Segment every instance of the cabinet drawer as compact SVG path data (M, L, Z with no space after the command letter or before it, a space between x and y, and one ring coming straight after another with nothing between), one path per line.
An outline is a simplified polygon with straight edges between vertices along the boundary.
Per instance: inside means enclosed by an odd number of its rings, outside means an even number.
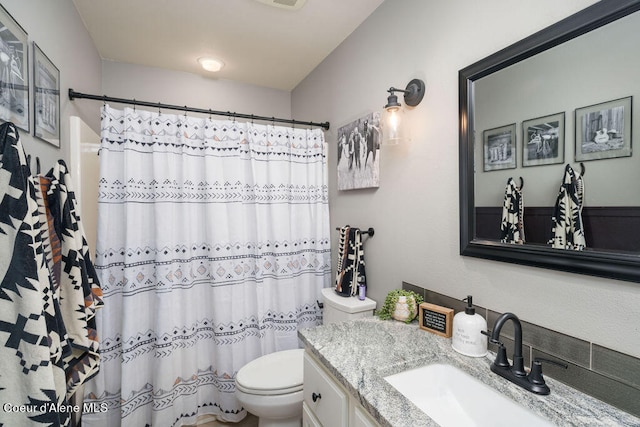
M338 384L334 382L326 371L306 352L304 355L304 401L306 405L316 417L321 424L326 427L346 427L348 424L348 397Z

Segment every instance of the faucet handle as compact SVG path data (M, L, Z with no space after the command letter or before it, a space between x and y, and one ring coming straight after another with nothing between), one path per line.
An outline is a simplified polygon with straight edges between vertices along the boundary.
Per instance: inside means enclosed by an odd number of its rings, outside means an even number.
M503 346L503 343L497 340L492 338L492 331L490 330L486 330L488 331L481 330L480 333L488 337L489 337L489 342L496 345Z
M545 382L542 372L542 362L536 359L532 363L530 372L528 376L530 382L534 384L542 385L546 383Z
M532 363L531 369L528 378L531 383L541 385L545 384L544 378L542 374L542 362L554 364L567 369L568 365L554 360L543 358L535 358Z

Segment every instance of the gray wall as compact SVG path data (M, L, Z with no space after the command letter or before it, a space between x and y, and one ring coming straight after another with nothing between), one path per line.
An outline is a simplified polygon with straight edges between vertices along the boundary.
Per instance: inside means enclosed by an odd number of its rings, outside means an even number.
M640 356L640 286L635 284L459 256L458 182L458 70L593 3L589 0L511 2L507 0L429 2L422 0L387 0L292 92L293 115L331 121L332 129L325 134L329 142L330 186L330 206L332 227L348 224L361 227L375 226L375 237L364 241L370 296L381 303L389 289L401 288L403 280L460 299L472 293L475 303L501 312L512 311L524 320L636 356ZM336 129L365 113L383 108L389 86L403 87L414 77L425 79L427 86L426 96L420 105L408 113L414 141L409 145L382 148L380 163L380 188L337 192L335 167L337 159Z
M96 93L101 92L101 60L85 27L71 0L2 0L2 4L6 9L28 34L29 42L29 78L33 85L33 58L31 42L35 41L41 49L60 71L61 101L61 141L59 149L33 136L33 94L31 94L30 116L31 126L31 135L20 131L21 140L27 154L40 157L42 167L45 173L59 158L69 161L69 117L73 115L80 117L94 129L99 130L99 116L96 112L95 105L80 101L69 101L67 94L70 87L78 91ZM32 158L32 171L35 171L35 160Z
M291 118L291 97L288 91L267 88L200 76L201 75L104 60L102 66L102 93L111 96L177 105L186 105L199 108L259 115L270 117ZM123 104L112 104L113 108L124 108ZM170 114L183 114L179 111L166 110ZM224 116L211 116L215 119L224 120ZM93 101L99 109L101 103Z

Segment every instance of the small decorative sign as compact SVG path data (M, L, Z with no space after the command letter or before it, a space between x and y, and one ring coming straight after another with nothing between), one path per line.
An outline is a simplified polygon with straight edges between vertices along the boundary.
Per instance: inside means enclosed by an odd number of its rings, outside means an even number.
M420 328L440 336L448 338L452 336L452 326L454 310L449 308L444 307L428 303L422 303L419 307L419 324Z

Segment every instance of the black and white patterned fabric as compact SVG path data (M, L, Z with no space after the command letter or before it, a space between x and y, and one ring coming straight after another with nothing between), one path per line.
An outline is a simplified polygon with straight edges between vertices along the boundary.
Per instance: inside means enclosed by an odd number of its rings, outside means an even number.
M554 213L552 219L552 237L549 242L552 247L560 249L583 250L586 246L586 242L582 217L582 212L584 197L584 185L582 176L567 164L554 209Z
M70 420L69 413L63 410L66 406L65 374L62 365L64 334L58 325L60 314L45 260L42 241L34 177L31 176L17 128L11 123L0 124L0 336L0 401L3 405L0 415L0 426L67 426Z
M501 226L501 242L506 243L522 244L525 243L524 224L524 207L522 191L516 184L513 178L509 178L507 182L502 213Z
M354 296L358 294L358 287L361 283L366 286L366 281L364 255L361 232L360 229L346 226L339 230L340 234L337 270L336 279L335 292L340 295L346 297Z
M210 415L224 421L239 422L247 413L235 396L235 376L242 366L263 354L299 347L297 329L320 325L321 313L317 303L323 288L330 285L331 271L326 146L322 129L306 129L201 118L131 109L118 110L106 106L102 110L102 118L96 270L101 283L105 307L96 313L100 334L100 372L84 387L84 402L101 410L83 412L82 427L176 427L196 423L198 416Z
M96 272L90 257L89 248L78 212L77 205L70 174L64 161L59 160L49 173L40 179L41 188L46 195L46 205L51 212L53 229L49 232L58 236L60 243L60 256L58 261L55 256L47 258L50 271L58 273L59 286L61 297L61 314L68 335L71 352L64 357L68 399L72 396L80 385L95 375L99 369L98 336L95 316L96 310L103 306L102 293Z
M95 310L102 306L101 291L92 263L79 216L69 174L62 160L45 176L32 177L16 126L6 122L0 128L0 276L0 377L0 426L68 426L71 421L71 414L80 410L78 406L67 403L79 386L96 373L99 368L97 328L95 322Z

